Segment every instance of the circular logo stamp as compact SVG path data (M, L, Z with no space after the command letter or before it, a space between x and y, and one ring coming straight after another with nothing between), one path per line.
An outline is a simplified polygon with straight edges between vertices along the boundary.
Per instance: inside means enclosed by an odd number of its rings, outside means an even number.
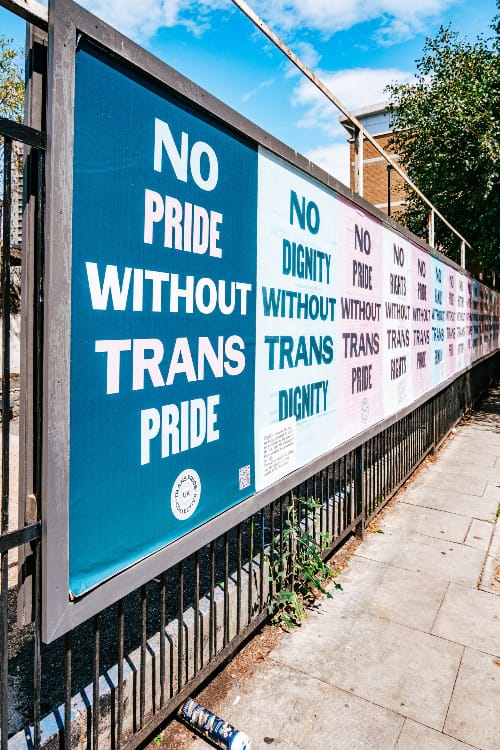
M361 420L364 424L368 421L369 415L369 403L367 398L363 398L362 402L361 403Z
M171 493L171 507L174 517L179 520L184 520L190 517L195 511L198 505L201 493L201 481L197 472L192 469L186 469L178 475L173 485Z

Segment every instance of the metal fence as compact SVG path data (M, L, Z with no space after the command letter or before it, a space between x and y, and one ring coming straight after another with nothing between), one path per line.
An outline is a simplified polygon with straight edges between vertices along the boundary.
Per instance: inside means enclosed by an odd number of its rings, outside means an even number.
M0 134L3 139L2 263L1 288L3 333L2 348L2 459L0 620L0 748L41 747L136 748L269 617L268 606L278 587L294 587L294 574L284 562L290 553L287 520L290 507L294 506L297 522L316 541L326 559L352 534L359 534L498 375L499 354L486 359L411 411L364 435L363 441L335 453L331 462L301 484L159 576L49 646L41 643L40 612L41 581L40 464L40 434L43 416L40 375L41 367L43 302L43 203L45 137L43 132L0 119ZM10 368L11 338L10 332L13 267L20 261L11 250L12 143L23 143L25 216L22 291L25 301L21 351L30 351L29 358L21 358L21 388L29 384L33 397L24 416L25 433L19 435L18 405L10 403L14 380ZM33 452L33 477L21 477L22 492L29 487L29 498L18 514L16 444L25 441ZM17 576L31 580L32 601L17 602ZM32 613L32 623L23 625L17 611ZM269 576L278 564L283 575Z

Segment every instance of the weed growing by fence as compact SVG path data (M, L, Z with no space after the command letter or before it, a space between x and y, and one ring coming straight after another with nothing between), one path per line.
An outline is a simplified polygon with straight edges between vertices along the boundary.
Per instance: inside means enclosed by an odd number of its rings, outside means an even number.
M334 571L330 563L324 560L322 552L329 540L327 534L314 533L322 507L321 503L312 498L293 498L288 506L282 536L283 552L275 548L269 558L269 578L271 585L271 595L268 609L273 618L273 622L289 629L299 625L306 615L306 610L320 594L332 599L332 593L324 587L334 578ZM336 583L335 588L340 590L341 585Z

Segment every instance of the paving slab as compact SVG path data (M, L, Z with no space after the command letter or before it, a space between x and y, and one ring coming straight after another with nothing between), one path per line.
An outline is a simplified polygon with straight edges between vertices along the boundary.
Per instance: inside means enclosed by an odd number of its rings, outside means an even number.
M334 592L334 598L321 604L326 616L338 616L341 610L349 610L352 616L355 612L361 611L430 633L449 583L444 580L422 575L413 571L409 571L357 556L351 560L347 569L338 579L344 590Z
M471 746L441 733L410 720L406 720L402 731L397 743L395 750L470 750Z
M490 545L488 549L483 570L481 581L479 588L500 596L500 565L500 516L496 521Z
M500 502L500 477L495 481L489 481L487 482L484 494L484 498L493 502L497 504L497 509Z
M303 628L281 642L273 653L273 659L353 694L439 730L443 725L463 651L462 647L411 628L360 612L356 617L322 617L318 614Z
M495 527L494 523L487 522L476 519L473 519L465 540L465 544L477 548L477 549L488 550Z
M387 534L398 534L402 532L429 536L458 543L462 543L468 532L471 521L470 516L456 514L445 511L399 502L391 509L391 513L386 515L380 524L380 528Z
M363 545L358 548L355 554L436 578L476 587L480 578L484 560L484 555L483 551L452 542L421 535L406 534L402 532L394 535L386 534L375 534L369 535Z
M464 455L464 451L467 450L467 458L470 462L474 466L480 463L486 468L498 468L499 450L495 445L486 446L486 445L476 447L476 446L465 445L464 443L458 444L452 443L450 447L446 449L450 460L454 459L455 461L463 463Z
M467 494L480 497L484 496L487 484L487 480L480 477L470 476L459 474L460 481L457 483L457 474L453 472L447 472L436 470L433 465L433 470L429 469L416 477L413 483L415 489L430 489L433 491L439 491L448 489L456 492L458 483L460 491Z
M309 750L313 748L333 750L392 750L395 746L404 721L403 717L374 704L358 698L321 681L310 677L271 660L268 664L255 668L250 701L245 688L233 688L220 707L222 717L250 736L253 750L267 750L271 747L283 750ZM207 750L208 744L202 740L196 740L190 747L194 750Z
M494 595L484 591L456 585L451 583L447 591L434 626L431 633L449 640L493 655L500 656L500 597ZM498 697L500 711L500 693Z
M467 461L464 461L464 456L451 455L444 451L444 455L439 457L439 460L432 465L432 472L439 474L443 473L452 474L473 479L491 481L496 481L500 480L500 473L498 469L492 466L485 466L483 461L479 461L479 456L477 462L471 461L469 453L467 455Z
M416 486L412 484L405 490L404 497L405 503L452 512L491 522L495 521L498 505L495 497L480 497L462 492L452 488L444 489L440 486Z
M500 659L469 649L465 649L444 729L445 733L482 750L499 750L500 744Z
M476 443L473 436L462 432L462 426L454 437L442 450L446 451L446 455L457 457L472 456L472 463L479 461L488 467L492 460L494 465L500 453L500 446L490 438L485 440L481 440L479 445Z

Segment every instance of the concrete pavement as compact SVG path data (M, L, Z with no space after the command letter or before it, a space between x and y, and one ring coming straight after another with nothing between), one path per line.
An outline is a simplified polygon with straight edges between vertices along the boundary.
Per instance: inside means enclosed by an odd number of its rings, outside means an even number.
M500 548L500 526L496 519L500 501L500 387L492 392L473 415L460 424L435 461L429 459L382 517L378 533L368 533L338 580L344 588L332 600L324 599L299 629L283 636L268 657L257 665L243 684L234 685L222 701L208 707L252 737L252 750L272 747L287 750L428 750L500 750L500 592L489 585ZM190 746L195 750L207 748L205 741L198 739Z

